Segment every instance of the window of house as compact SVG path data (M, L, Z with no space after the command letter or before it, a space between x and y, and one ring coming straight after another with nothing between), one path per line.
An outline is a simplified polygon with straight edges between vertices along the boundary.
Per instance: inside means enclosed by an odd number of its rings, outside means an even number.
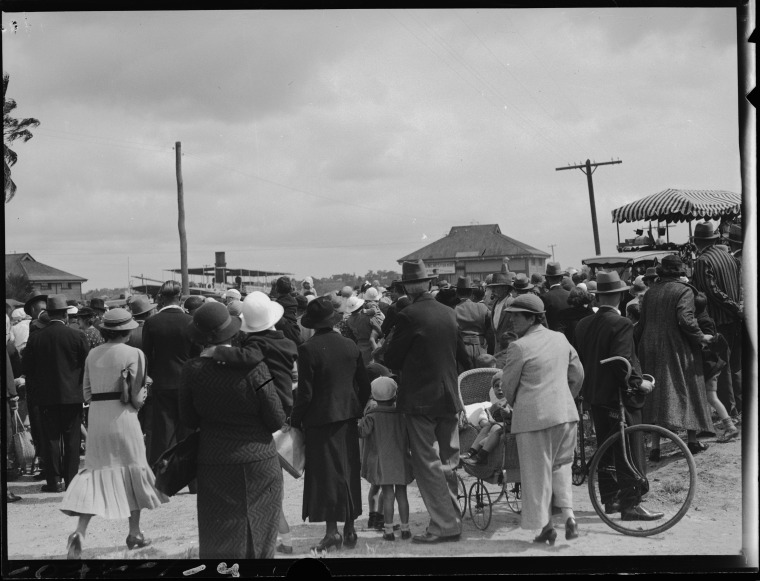
M38 286L40 286L40 290L51 290L51 285L48 283L42 283Z
M61 283L60 289L71 289L72 287L71 283Z

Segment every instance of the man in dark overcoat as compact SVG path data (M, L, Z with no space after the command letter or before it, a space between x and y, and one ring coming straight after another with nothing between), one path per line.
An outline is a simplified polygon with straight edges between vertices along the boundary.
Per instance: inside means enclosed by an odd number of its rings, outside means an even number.
M584 368L583 398L591 407L591 414L599 445L618 431L618 393L623 388L626 420L628 426L641 424L645 395L641 390L643 381L635 348L632 322L617 309L622 294L630 289L621 281L616 271L611 273L599 272L597 279L597 297L600 305L596 314L579 319L575 331L575 346ZM641 521L657 520L663 517L662 513L651 512L641 505L641 491L634 486L635 477L625 466L622 455L613 451L617 474L617 480L608 474L599 473L599 487L606 514L621 512L622 520ZM646 475L646 463L643 434L638 433L630 437L629 449L636 467L642 474ZM599 361L618 355L628 360L632 367L632 373L626 385L625 381L626 369L624 363L617 361L602 365ZM643 388L651 390L651 384L647 383ZM627 394L628 387L634 390L633 394Z
M43 438L40 411L35 399L34 387L27 385L26 395L31 435L35 446L36 459L34 459L41 471L32 477L36 480L41 480L45 479L44 468L44 460L42 452L42 444ZM41 314L45 312L47 298L47 294L33 294L26 302L23 308L25 313L31 317L31 321L29 325L29 338L34 333L44 328L48 324L42 322L39 318Z
M42 492L63 492L62 479L67 487L79 469L79 453L81 442L82 407L84 402L82 383L85 361L90 349L84 333L68 326L66 296L61 294L47 297L46 308L51 323L34 333L30 333L22 362L28 390L34 393L34 402L39 407L42 438L42 455L45 466L46 483L42 488Z
M412 540L418 543L434 543L459 539L462 525L457 500L457 480L453 471L459 464L459 438L457 426L457 413L463 410L458 391L457 361L461 362L465 370L470 368L470 362L459 334L454 310L437 302L429 292L431 277L427 275L423 260L404 262L402 266L402 283L412 303L400 312L384 359L390 369L400 370L397 410L406 414L406 419L414 474L430 518L425 534L414 536Z
M706 295L708 312L715 323L717 330L725 339L730 350L729 361L718 377L717 394L719 399L731 416L737 418L742 410L741 356L742 346L741 340L742 306L740 269L734 257L716 243L720 238L709 223L700 223L695 226L693 239L698 251L693 270L693 285Z
M516 273L512 272L500 272L492 275L491 282L487 284L487 288L490 289L493 300L490 310L489 320L486 326L486 337L489 354L494 354L498 346L498 338L504 333L510 330L510 319L506 315L504 309L511 304L514 299L513 284Z
M547 292L540 297L544 303L546 313L547 325L550 330L558 331L559 327L558 312L571 308L567 301L570 292L562 287L562 280L567 273L561 269L560 262L553 262L549 261L546 267L545 278L548 288Z
M149 463L152 465L164 451L188 435L192 431L179 422L179 391L181 371L185 362L200 354L201 348L193 343L187 331L188 326L192 319L180 306L181 287L177 281L165 281L159 292L159 303L163 306L156 314L148 318L143 325L142 340L142 348L147 360L147 368L153 381L150 396L143 407L150 406L145 415L146 419L150 418L149 430L146 435L146 445Z

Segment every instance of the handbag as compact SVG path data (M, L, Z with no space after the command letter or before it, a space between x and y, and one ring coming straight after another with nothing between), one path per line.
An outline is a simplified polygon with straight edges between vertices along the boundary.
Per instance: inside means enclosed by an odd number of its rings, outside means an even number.
M26 429L20 416L18 410L14 410L13 433L12 438L16 459L18 463L18 467L25 473L27 467L31 470L35 456L35 448L32 440L30 431Z
M196 478L197 468L197 461L200 439L200 432L196 431L162 453L152 468L155 475L155 487L168 496L173 496Z
M303 432L296 428L292 427L285 432L281 429L273 434L273 439L276 446L281 467L285 470L292 476L297 479L303 475L305 466L305 444Z
M133 393L131 388L132 380L132 375L129 370L126 368L121 371L122 383L122 391L120 401L125 405L131 404L138 412L144 405L148 395L148 388L152 385L152 381L147 375L145 384Z

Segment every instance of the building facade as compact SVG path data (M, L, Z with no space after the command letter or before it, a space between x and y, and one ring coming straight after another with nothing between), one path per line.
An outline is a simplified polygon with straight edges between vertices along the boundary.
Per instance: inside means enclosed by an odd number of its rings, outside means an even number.
M6 280L9 275L24 275L35 291L44 294L64 294L68 299L83 300L82 285L88 279L74 275L36 261L30 254L26 253L18 254L5 254L5 270Z
M473 279L484 280L488 275L501 271L503 263L507 262L509 270L516 273L524 273L529 276L534 273L543 273L550 254L540 250L502 234L498 224L453 226L447 236L399 259L397 263L420 259L424 261L429 274L454 284L459 276L469 276Z

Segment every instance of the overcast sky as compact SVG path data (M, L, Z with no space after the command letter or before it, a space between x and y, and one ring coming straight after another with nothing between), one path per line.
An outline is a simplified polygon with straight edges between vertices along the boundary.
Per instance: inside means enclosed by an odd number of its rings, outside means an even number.
M565 267L595 254L586 177L580 170L554 171L568 164L619 159L623 164L598 167L593 175L602 254L615 253L616 229L610 210L666 188L718 189L741 192L738 140L736 18L734 9L639 9L441 10L36 13L3 15L3 69L11 75L8 95L17 101L16 117L37 117L41 122L30 142L13 144L20 159L12 170L18 194L5 208L6 252L28 252L39 261L88 279L83 290L127 285L128 273L163 279L180 266L174 142L181 141L189 267L213 265L215 251L225 251L229 267L285 271L299 277L398 268L397 259L445 235L453 225L498 223L505 235L554 254ZM683 243L688 231L682 226L670 236ZM635 225L623 223L620 236L631 236Z

